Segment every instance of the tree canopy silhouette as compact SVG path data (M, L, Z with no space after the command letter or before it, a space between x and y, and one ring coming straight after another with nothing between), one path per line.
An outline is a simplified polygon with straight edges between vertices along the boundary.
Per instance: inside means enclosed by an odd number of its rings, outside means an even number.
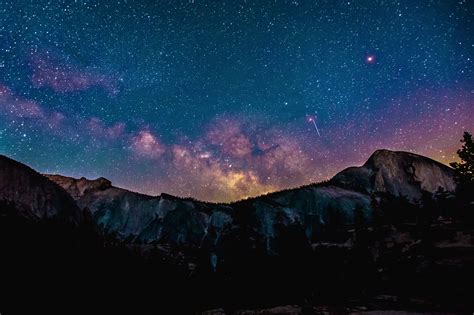
M460 158L461 162L456 162L450 163L454 170L454 177L457 184L457 192L460 198L470 198L470 200L473 200L472 192L474 192L474 142L472 136L469 132L464 132L463 139L460 141L463 143L462 148L457 151L457 153Z
M474 182L474 144L472 136L469 132L464 132L463 138L461 141L463 144L462 148L457 151L457 153L461 160L461 162L454 162L449 164L455 169L455 177L459 184L465 183Z

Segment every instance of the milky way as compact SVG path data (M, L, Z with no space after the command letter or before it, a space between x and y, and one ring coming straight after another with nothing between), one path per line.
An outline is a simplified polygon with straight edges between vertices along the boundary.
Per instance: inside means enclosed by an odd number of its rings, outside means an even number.
M229 201L328 179L343 167L362 164L375 149L382 148L409 151L426 155L444 163L454 160L462 131L474 131L474 30L472 1L107 1L0 1L0 153L21 161L42 172L92 178L102 176L111 179L115 185L154 195L162 192L212 201Z

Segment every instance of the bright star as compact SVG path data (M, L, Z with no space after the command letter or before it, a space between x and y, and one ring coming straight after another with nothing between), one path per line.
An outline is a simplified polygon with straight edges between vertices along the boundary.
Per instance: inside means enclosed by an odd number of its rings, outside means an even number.
M376 59L375 55L367 55L365 59L366 63L371 64L373 64L374 63Z

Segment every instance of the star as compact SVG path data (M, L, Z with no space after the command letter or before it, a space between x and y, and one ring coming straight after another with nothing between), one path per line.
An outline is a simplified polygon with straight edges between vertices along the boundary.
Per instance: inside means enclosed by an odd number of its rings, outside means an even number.
M94 174L106 177L126 188L156 195L162 192L212 201L232 201L242 197L327 179L342 168L361 162L376 149L389 147L424 154L445 162L455 155L457 140L464 130L473 130L472 49L466 27L470 22L464 1L429 1L403 4L410 14L401 14L399 1L390 2L373 1L370 6L348 0L327 6L323 0L305 1L205 1L186 0L182 6L174 1L140 1L140 6L121 0L114 7L106 0L95 0L65 7L60 0L44 5L41 0L24 7L21 1L0 1L0 26L0 152L45 170L53 167L57 173ZM436 26L427 24L420 27L422 21L436 20ZM387 20L387 12L394 12L397 20ZM431 138L435 131L447 139Z
M376 56L372 54L370 54L365 57L365 62L368 64L374 64L376 60Z

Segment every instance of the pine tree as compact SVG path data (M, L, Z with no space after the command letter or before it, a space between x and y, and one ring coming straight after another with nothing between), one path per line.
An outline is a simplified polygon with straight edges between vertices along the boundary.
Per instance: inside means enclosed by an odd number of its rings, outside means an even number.
M463 139L460 141L463 143L462 148L457 151L457 153L461 161L457 162L450 163L454 170L454 178L457 184L456 192L461 199L468 201L474 200L473 193L474 195L474 142L472 136L469 132L464 132Z

